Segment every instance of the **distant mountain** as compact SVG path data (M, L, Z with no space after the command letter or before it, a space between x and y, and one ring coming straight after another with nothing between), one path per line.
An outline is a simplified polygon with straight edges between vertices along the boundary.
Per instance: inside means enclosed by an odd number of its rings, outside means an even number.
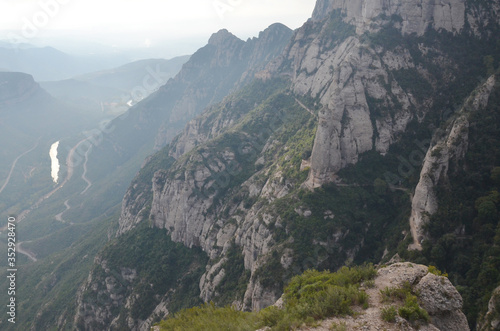
M158 89L179 72L183 64L188 60L190 56L181 56L170 60L160 59L152 59L133 62L113 69L90 73L67 80L46 82L42 82L41 86L54 96L77 106L101 111L107 114L120 114Z
M156 85L156 89L165 84L170 78L175 76L179 71L184 63L188 61L190 56L186 55L173 58L168 60L164 59L151 59L136 61L113 69L96 72L74 77L75 80L83 81L97 85L119 89L126 91L132 91L135 87L145 88ZM152 93L154 90L149 89Z
M10 71L24 72L32 75L38 81L49 81L67 79L73 76L117 66L129 61L121 56L116 57L114 56L73 56L60 51L51 47L34 47L14 45L4 43L0 45L0 63L3 68Z

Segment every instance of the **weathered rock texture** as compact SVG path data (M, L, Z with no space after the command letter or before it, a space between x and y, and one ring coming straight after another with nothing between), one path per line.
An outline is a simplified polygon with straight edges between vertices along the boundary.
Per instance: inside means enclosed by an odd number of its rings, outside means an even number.
M461 31L464 26L465 18L465 0L448 0L437 2L429 0L424 0L416 2L399 0L395 1L381 0L370 1L362 0L322 0L317 2L313 15L313 20L321 20L333 10L340 10L345 16L344 20L356 26L358 33L374 29L373 25L387 17L398 15L401 19L401 29L404 34L408 34L415 33L422 36L429 27L437 30L442 29L447 31L457 33Z
M478 322L477 330L482 331L493 331L500 330L500 286L493 291L493 292L488 304L488 311L479 323Z
M477 111L479 108L487 106L489 96L494 88L495 82L495 77L491 76L483 86L476 90L466 102L464 106L457 115L444 130L438 130L424 160L419 182L418 181L412 201L412 208L410 220L411 229L414 243L409 247L413 249L421 249L421 241L427 237L423 228L425 224L429 221L429 217L437 211L438 207L438 201L435 190L440 181L447 177L451 162L456 165L464 157L467 150L468 142L468 129L469 125L468 118L472 112Z

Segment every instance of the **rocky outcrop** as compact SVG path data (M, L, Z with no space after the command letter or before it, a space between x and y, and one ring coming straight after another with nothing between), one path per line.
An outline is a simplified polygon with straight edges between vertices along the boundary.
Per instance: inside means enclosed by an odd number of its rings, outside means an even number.
M438 205L438 200L435 192L435 188L447 175L451 164L456 164L464 157L467 150L468 142L468 131L469 123L468 118L472 112L476 111L482 107L486 107L490 95L495 85L495 77L491 76L484 85L479 88L471 95L455 118L450 122L444 130L438 130L434 136L434 140L429 148L425 157L420 175L420 179L416 187L412 202L412 208L410 220L411 229L414 242L410 245L409 249L421 249L421 241L426 238L424 226L429 221L429 217L437 211Z
M390 146L405 129L408 123L415 117L416 109L425 114L432 103L419 100L408 89L404 90L392 72L411 70L419 75L427 76L425 70L417 67L408 50L402 47L388 48L378 47L364 41L353 32L348 24L339 21L340 17L334 15L321 22L309 22L296 33L292 41L278 60L268 67L270 71L288 71L293 78L293 90L296 94L309 96L316 101L316 106L320 108L318 125L310 164L311 171L306 184L311 188L319 187L325 183L333 181L334 175L341 169L350 164L355 164L362 153L374 149L383 154L387 152ZM337 30L348 36L344 38L335 38Z
M481 320L478 324L476 329L479 331L493 331L500 330L500 287L497 287L493 292L488 304L488 310Z
M463 301L459 293L447 278L429 273L422 278L415 288L419 296L421 306L428 312L431 317L431 322L440 330L468 330L467 319L461 310Z
M345 17L345 21L356 26L357 33L361 34L366 31L372 31L376 29L380 22L383 22L394 15L399 16L401 21L400 26L403 34L412 34L423 35L428 28L432 28L436 30L442 29L449 32L458 33L463 29L465 22L465 0L447 0L438 2L429 0L422 0L417 3L409 1L397 0L398 1L378 0L373 1L361 0L321 0L317 2L313 15L313 20L319 21L327 17L330 12L334 10L339 10Z
M269 61L283 50L292 35L292 30L281 24L273 24L254 38L243 41L224 29L212 35L207 45L196 52L183 67L177 76L170 80L155 93L139 104L127 114L112 124L116 128L109 139L97 147L95 152L106 156L113 155L122 159L124 154L130 154L136 149L142 153L147 149L158 149L175 139L172 143L175 147L169 154L176 159L188 152L196 146L216 137L226 128L234 124L236 120L255 106L240 100L241 104L235 105L230 97L222 100L231 92L251 82L257 72L261 71ZM143 208L150 197L142 191L130 187L123 200L120 227L117 233L121 234L129 230L144 219ZM202 116L192 120L198 114L207 109ZM222 101L224 105L221 112L218 103ZM241 112L233 112L238 107ZM133 136L133 139L123 138ZM111 162L105 166L111 167Z

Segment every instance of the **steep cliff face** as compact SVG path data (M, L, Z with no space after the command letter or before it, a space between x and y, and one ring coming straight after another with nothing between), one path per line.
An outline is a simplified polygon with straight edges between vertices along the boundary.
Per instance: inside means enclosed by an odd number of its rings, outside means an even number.
M323 7L335 10L323 15L315 14L315 20L306 23L296 34L281 56L266 68L271 72L287 72L292 78L294 93L309 97L318 109L319 122L310 164L311 170L307 183L311 189L333 181L336 173L347 165L357 163L360 154L372 150L385 154L398 139L412 120L421 121L439 96L433 94L437 86L446 89L458 82L460 74L456 69L462 65L456 59L454 51L442 43L442 37L431 33L424 37L420 34L404 37L406 31L398 19L383 19L374 31L358 31L338 8L340 2L331 2L331 6L318 1L316 13L323 12ZM436 71L437 66L442 73Z
M415 33L419 35L423 35L429 27L437 30L442 29L450 32L457 33L464 27L466 0L449 0L438 2L427 0L415 2L403 1L393 1L381 0L371 1L357 0L353 1L343 0L322 0L317 2L313 15L313 20L320 20L324 18L326 14L338 8L345 16L345 21L355 25L358 33L373 29L385 18L395 15L402 17L401 25L401 29L404 34L408 34Z
M439 130L435 133L433 141L425 157L420 175L420 179L415 189L414 196L412 200L412 208L410 220L413 242L410 249L422 249L421 242L427 237L424 228L430 218L438 209L438 199L436 195L437 186L441 183L446 180L451 163L458 165L463 159L467 151L468 143L469 118L471 114L487 106L489 97L496 83L495 76L491 76L484 85L473 92L457 115L448 125L444 130Z

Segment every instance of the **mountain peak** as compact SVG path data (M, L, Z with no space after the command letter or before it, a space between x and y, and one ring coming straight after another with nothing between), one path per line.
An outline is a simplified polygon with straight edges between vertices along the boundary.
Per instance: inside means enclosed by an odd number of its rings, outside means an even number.
M241 41L240 39L231 33L226 29L222 29L217 32L213 34L210 38L208 42L208 44L215 45L219 45L223 43L228 40L236 40Z

